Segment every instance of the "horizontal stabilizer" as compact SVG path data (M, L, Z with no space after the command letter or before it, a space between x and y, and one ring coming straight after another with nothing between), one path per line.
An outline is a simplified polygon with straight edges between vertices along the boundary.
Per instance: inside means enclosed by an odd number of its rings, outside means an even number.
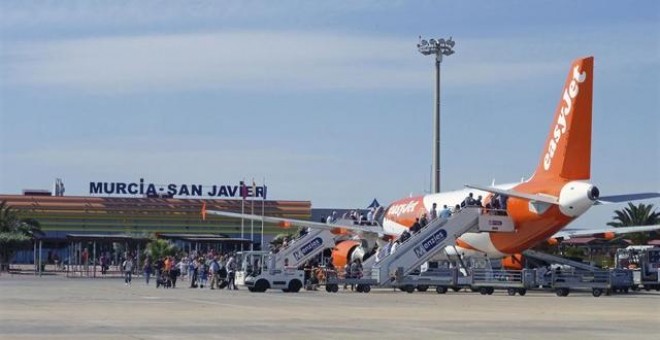
M624 203L637 200L643 200L656 198L660 198L660 193L638 193L634 194L617 195L601 197L598 200L597 204L607 204L620 203Z
M660 225L653 225L649 226L638 226L616 227L603 228L591 229L565 229L553 235L553 238L562 239L578 237L595 236L595 235L606 234L610 233L616 235L620 235L630 233L655 231L660 230Z
M497 194L531 200L532 201L542 202L550 204L558 204L558 198L553 196L547 195L538 195L523 193L512 190L502 189L494 187L485 187L473 185L469 185L465 184L466 187Z

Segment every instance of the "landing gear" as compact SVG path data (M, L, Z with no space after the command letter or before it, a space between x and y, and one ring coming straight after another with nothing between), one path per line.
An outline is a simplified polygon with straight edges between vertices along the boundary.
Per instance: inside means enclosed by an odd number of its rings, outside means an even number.
M556 295L560 297L564 297L569 295L569 291L570 292L568 288L557 288L556 291Z
M404 291L408 293L413 293L415 289L415 286L411 285L407 285L403 287Z
M592 290L592 294L594 297L598 297L602 295L603 291L602 289L598 288L593 288Z
M445 294L448 290L448 288L444 286L437 286L436 288L436 292L439 294Z
M421 292L426 292L429 288L429 286L427 285L418 285L417 288L418 291Z

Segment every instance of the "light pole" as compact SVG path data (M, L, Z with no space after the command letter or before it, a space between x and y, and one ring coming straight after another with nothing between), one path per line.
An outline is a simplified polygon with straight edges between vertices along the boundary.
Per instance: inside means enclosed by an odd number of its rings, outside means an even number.
M454 53L453 48L455 44L451 37L446 40L441 38L437 39L423 40L420 35L420 40L417 45L419 52L425 55L435 55L436 86L435 91L434 127L433 133L434 137L433 148L433 168L431 188L432 193L436 193L440 192L440 66L443 56L448 56Z

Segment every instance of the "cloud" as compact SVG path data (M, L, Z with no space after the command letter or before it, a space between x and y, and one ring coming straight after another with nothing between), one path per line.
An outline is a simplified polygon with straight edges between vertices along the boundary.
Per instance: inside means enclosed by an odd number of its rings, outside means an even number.
M314 90L342 90L427 89L431 78L432 60L419 55L415 49L416 40L392 37L374 37L322 32L301 32L234 31L228 32L88 38L48 42L17 43L2 54L7 84L16 86L52 87L97 94L112 94L230 89L248 91L261 90L307 91ZM514 80L552 69L547 63L530 62L526 63L466 62L452 62L451 69L442 76L454 86L495 83L503 79Z

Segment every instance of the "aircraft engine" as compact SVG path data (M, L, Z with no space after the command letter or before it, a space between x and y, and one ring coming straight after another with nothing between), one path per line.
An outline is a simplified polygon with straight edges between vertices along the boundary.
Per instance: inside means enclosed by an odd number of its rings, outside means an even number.
M571 181L564 185L559 194L559 210L565 215L571 217L577 217L585 212L598 200L599 194L598 188L588 182L578 181Z
M343 269L346 264L358 258L363 259L365 252L361 245L359 241L348 240L339 243L333 248L332 255L332 260L335 268L339 269Z

